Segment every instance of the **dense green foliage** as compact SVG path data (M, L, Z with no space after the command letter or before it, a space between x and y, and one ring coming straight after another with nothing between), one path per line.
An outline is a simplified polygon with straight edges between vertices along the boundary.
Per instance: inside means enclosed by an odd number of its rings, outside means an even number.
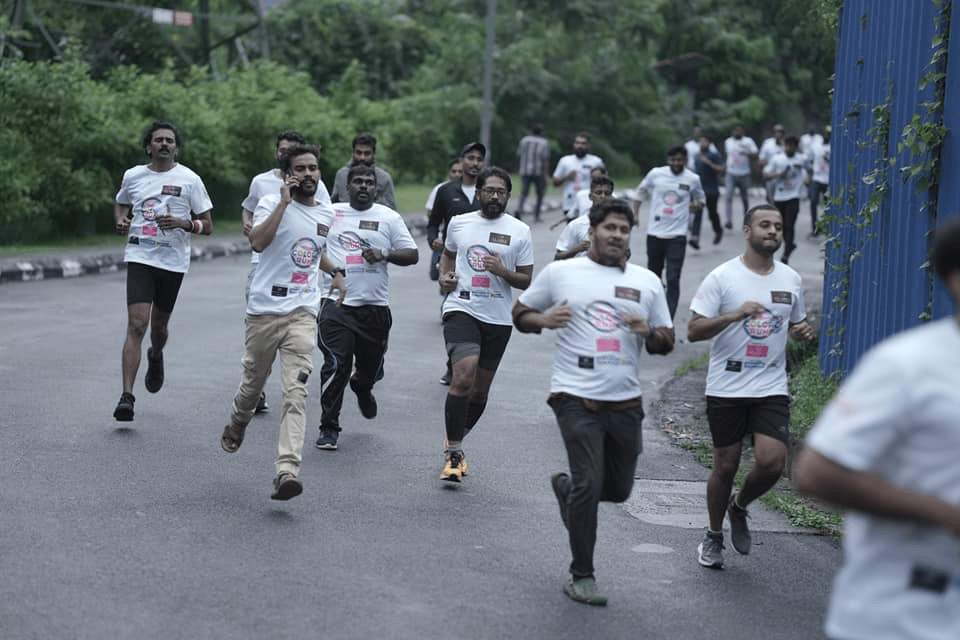
M378 160L399 182L442 178L447 159L466 141L479 138L486 4L478 0L301 0L281 3L260 22L249 1L153 2L153 6L198 10L208 4L209 20L197 18L193 27L154 24L129 1L4 0L0 24L0 139L17 152L0 160L0 194L6 206L0 217L0 242L10 243L103 230L111 227L111 203L124 169L145 159L138 144L141 129L154 119L166 118L180 125L185 139L181 159L203 177L215 202L215 216L237 212L249 178L272 164L271 146L278 131L297 128L324 147L325 179L349 158L349 143L356 131L371 130L379 137ZM806 120L825 121L833 59L836 0L817 0L805 6L772 5L764 0L571 0L562 4L538 0L498 0L490 155L495 163L514 169L516 141L537 121L544 124L556 158L567 152L575 132L585 128L594 135L594 150L605 158L614 175L638 174L663 159L664 149L683 140L696 123L720 138L739 120L759 139L776 119L797 130ZM675 65L655 67L656 61L700 53L702 65L679 72Z

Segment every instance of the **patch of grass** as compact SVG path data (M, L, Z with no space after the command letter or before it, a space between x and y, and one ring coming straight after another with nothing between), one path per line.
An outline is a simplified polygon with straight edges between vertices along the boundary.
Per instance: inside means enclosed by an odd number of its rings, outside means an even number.
M679 376L684 374L691 370L700 368L706 366L709 362L710 353L706 352L700 356L688 360L680 365L674 372L674 376Z
M839 542L842 528L842 513L826 512L815 508L790 493L778 490L774 490L760 497L760 501L770 507L778 510L786 515L792 526L816 529L832 536L835 541Z
M813 425L828 402L838 389L839 382L831 377L824 377L819 368L817 355L814 353L800 362L789 375L789 391L792 399L791 410L791 430L792 436L798 439L802 439Z
M395 185L395 195L398 211L404 213L423 212L426 200L434 184L409 184Z

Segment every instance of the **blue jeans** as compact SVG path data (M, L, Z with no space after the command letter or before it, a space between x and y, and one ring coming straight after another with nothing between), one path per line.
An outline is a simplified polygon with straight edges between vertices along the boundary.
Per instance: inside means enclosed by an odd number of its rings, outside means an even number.
M544 174L538 175L521 175L521 196L515 216L518 220L521 218L524 208L525 201L527 197L531 183L535 186L537 197L535 212L535 221L540 219L542 203L546 187L546 180Z
M548 403L555 413L567 452L571 477L571 487L567 499L569 542L573 558L569 569L574 579L594 576L593 558L596 539L598 505L600 501L622 503L629 497L642 444L641 426L644 415L643 405L621 410L589 410L579 398L567 395L550 397Z
M660 278L666 263L666 297L671 318L673 318L679 301L680 283L680 276L685 256L686 236L677 236L670 238L663 238L647 235L647 246L648 269Z
M429 266L429 276L432 281L439 281L439 261L443 250L433 250L432 253Z
M725 205L726 223L732 224L733 215L732 206L734 189L739 188L744 214L749 209L748 196L748 192L751 182L751 176L748 174L741 176L733 176L728 173L725 179L726 192L725 197Z

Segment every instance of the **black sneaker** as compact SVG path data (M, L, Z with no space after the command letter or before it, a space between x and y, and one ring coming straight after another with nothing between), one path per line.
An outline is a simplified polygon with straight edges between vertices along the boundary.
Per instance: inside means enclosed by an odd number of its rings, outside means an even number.
M723 231L718 231L715 235L713 240L713 244L716 245L720 243L722 239L723 235Z
M133 421L134 417L134 406L135 398L131 393L123 392L113 415L117 421Z
M257 406L255 409L255 414L262 414L268 412L269 408L265 397L265 393L261 393Z
M727 510L730 526L731 539L734 549L739 553L743 555L749 554L751 543L751 535L747 524L748 510L737 506L735 496L732 496Z
M561 472L554 474L551 478L551 484L559 506L561 517L565 528L569 529L568 518L568 505L567 500L571 489L570 480L568 474Z
M452 374L450 367L448 367L445 372L441 377L439 381L441 385L448 386L451 384L451 380Z
M699 251L700 247L698 239L691 239L687 242L691 247Z
M289 472L280 472L273 480L274 491L271 495L271 499L276 500L288 500L301 494L303 490L302 482L293 474Z
M378 412L377 402L370 388L364 389L360 388L359 381L356 377L351 377L349 382L351 390L356 394L360 411L364 418L368 419L372 419L376 417Z
M733 227L732 222L726 222L724 226L727 229L732 229Z
M149 393L156 393L161 389L164 381L164 369L162 352L157 352L155 356L152 346L147 352L148 368L144 380L145 387Z
M315 444L316 448L324 450L329 450L333 451L338 449L337 441L338 442L339 431L332 428L324 427L320 427L320 435Z

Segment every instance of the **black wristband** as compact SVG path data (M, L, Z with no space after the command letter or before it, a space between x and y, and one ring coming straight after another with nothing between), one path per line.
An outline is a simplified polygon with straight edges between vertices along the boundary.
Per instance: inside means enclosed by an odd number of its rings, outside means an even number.
M335 277L337 273L338 273L345 277L346 276L346 272L344 268L336 268L327 274L331 276L331 277Z

